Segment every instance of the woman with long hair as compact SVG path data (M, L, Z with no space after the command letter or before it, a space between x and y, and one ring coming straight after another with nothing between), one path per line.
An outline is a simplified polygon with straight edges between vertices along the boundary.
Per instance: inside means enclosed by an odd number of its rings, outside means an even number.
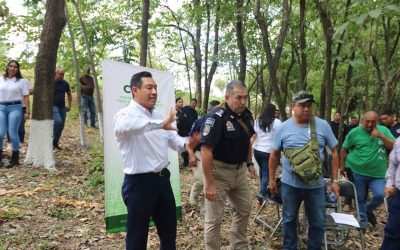
M20 64L15 60L10 60L7 65L3 77L0 77L0 167L3 167L2 157L3 139L7 131L9 134L12 146L12 156L10 162L4 167L11 168L19 164L19 151L20 143L18 135L18 130L23 117L23 110L22 102L24 102L26 109L26 118L28 119L30 114L29 111L29 83L22 76L20 69Z
M280 126L281 122L279 119L275 118L276 107L272 104L267 104L259 118L254 122L254 127L256 134L256 139L253 145L254 151L254 156L259 166L260 186L259 194L257 198L261 204L262 200L263 201L267 191L268 182L269 178L269 158L272 147L273 137L278 126Z

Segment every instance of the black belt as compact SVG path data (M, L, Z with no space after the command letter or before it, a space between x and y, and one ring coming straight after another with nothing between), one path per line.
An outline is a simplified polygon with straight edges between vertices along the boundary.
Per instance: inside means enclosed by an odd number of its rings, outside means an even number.
M153 172L152 174L157 174L155 175L163 176L168 173L168 169L167 168L163 168L161 171L157 172Z
M167 174L168 173L168 169L167 168L163 168L161 171L157 172L150 172L146 173L136 174L134 175L156 175L161 177Z
M13 105L21 104L21 101L12 101L10 102L0 102L0 105L6 106Z

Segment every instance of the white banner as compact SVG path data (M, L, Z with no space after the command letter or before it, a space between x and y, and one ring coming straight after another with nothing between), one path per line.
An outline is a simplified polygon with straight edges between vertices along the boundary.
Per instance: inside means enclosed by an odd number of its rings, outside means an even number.
M125 230L126 218L127 211L121 195L121 189L123 178L122 165L122 158L115 139L113 129L113 123L114 115L121 109L129 104L132 99L130 88L130 80L133 74L142 71L147 71L152 74L157 86L158 97L156 107L158 111L164 114L175 104L175 98L173 85L174 83L174 76L170 73L143 67L136 66L120 62L105 60L102 65L103 69L103 101L104 123L104 154L105 176L105 205L106 227L107 231L112 232L119 232ZM172 188L174 192L177 209L177 217L181 219L181 201L179 175L178 155L175 151L169 150L169 156Z

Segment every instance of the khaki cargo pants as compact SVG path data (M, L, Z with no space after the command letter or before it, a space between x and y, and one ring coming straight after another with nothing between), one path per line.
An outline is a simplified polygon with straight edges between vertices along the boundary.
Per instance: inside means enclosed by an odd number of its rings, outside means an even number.
M233 249L237 250L242 249L248 249L247 232L247 227L251 209L250 189L247 178L247 168L245 163L241 164L229 164L215 160L213 162L213 175L215 180L217 193L217 199L215 202L211 202L205 199L205 207L206 211L204 232L205 236L205 249L210 250L218 250L221 248L220 239L220 230L222 221L223 219L226 199L227 197L233 208L233 217L230 232L230 244L229 249Z
M196 150L195 155L198 160L196 168L194 172L194 182L191 188L190 196L189 199L189 203L193 205L197 204L197 199L202 191L203 191L204 185L204 177L202 164L201 157L201 152ZM201 203L204 203L203 198L201 198Z

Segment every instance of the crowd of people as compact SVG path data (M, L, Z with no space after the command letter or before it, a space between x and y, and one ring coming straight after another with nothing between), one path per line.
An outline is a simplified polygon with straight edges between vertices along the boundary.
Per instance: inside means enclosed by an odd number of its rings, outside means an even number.
M167 148L171 147L181 153L184 168L191 166L196 168L189 203L197 206L199 197L204 210L204 239L205 249L221 249L220 234L227 199L233 210L229 249L245 249L249 247L247 233L252 201L248 177L255 179L259 174L258 204L262 203L268 195L280 195L282 202L283 249L297 249L297 220L300 206L303 202L308 223L308 249L320 249L324 238L326 186L322 172L326 147L330 148L332 155L331 159L330 188L338 199L340 194L339 173L354 183L360 212L360 226L365 232L370 224L375 228L377 220L374 212L386 196L392 196L382 249L400 249L400 171L398 167L400 160L400 138L400 126L391 110L385 110L379 114L374 111L366 111L360 122L354 116L348 125L341 121L340 113L335 113L333 121L328 122L315 116L313 112L314 96L305 90L293 95L290 108L293 116L284 122L279 120L279 112L273 104L266 104L259 117L254 120L251 111L247 108L248 90L242 82L234 80L227 83L223 104L215 99L209 103L207 114L199 118L196 111L197 99L190 99L190 105L184 106L182 98L178 97L174 106L164 117L154 109L157 99L157 84L149 72L144 71L132 75L130 86L133 100L114 116L114 134L123 159L124 180L122 187L122 196L128 211L126 243L126 249L146 249L150 217L154 220L160 240L161 249L176 249L176 207L171 187ZM24 143L24 120L31 118L29 96L33 91L28 81L22 77L20 64L13 59L7 64L4 75L0 79L0 148L3 149L3 139L7 133L12 149L11 158L6 165L2 160L6 154L0 153L0 167L11 168L19 164L20 143ZM70 85L64 78L64 69L58 67L55 72L53 107L54 130L53 145L54 150L61 150L60 141L65 122L67 112L71 110L72 98ZM80 79L85 124L96 128L95 118L96 114L93 96L95 85L89 69ZM346 197L343 211L351 211L351 197ZM278 164L282 166L280 185L276 184ZM252 161L253 155L259 166L258 175ZM343 138L343 144L338 148L338 137ZM176 120L177 128L172 125Z
M33 95L33 89L29 81L22 76L20 65L17 60L11 60L7 63L4 75L0 79L0 167L11 168L19 164L20 154L20 144L25 143L25 121L30 119L30 102L29 95ZM64 127L67 113L71 110L72 101L72 97L70 85L64 78L65 73L63 68L57 68L55 72L53 104L53 118L54 122L53 131L53 150L62 150L59 144ZM93 100L94 84L93 78L90 74L89 68L84 75L80 78L82 97L82 108L86 126L88 122L88 110L90 113L90 127L96 128L95 122L96 116L95 105ZM11 157L8 163L4 164L3 159L7 157L3 150L3 142L6 134L8 139L11 144L12 152ZM67 95L67 104L64 100Z
M119 111L114 119L114 133L123 157L124 182L122 188L122 196L128 210L126 249L146 249L150 217L154 220L160 240L160 249L176 249L176 220L175 205L169 178L167 150L168 146L182 153L183 165L196 167L189 203L195 206L202 190L205 198L199 198L204 207L204 249L221 249L220 232L227 200L233 209L229 249L248 249L247 227L251 210L251 196L247 175L254 179L258 176L252 160L253 154L259 166L260 186L257 200L261 203L267 196L281 194L282 214L283 249L297 249L297 220L300 206L303 202L308 223L308 249L321 249L325 233L326 185L322 172L326 146L331 149L330 188L338 199L340 193L339 174L347 174L356 187L361 216L360 225L365 232L369 224L376 226L374 211L382 202L384 195L394 195L391 206L382 249L400 249L399 201L400 173L397 167L400 159L400 141L395 143L396 133L400 132L392 114L385 111L380 117L373 111L366 112L360 123L353 116L349 125L343 125L344 142L342 148L338 149L340 113L336 113L334 120L330 123L313 115L314 96L305 90L293 95L291 106L292 117L282 123L279 119L279 112L273 104L267 104L259 117L254 122L252 114L246 106L248 95L247 88L242 82L234 80L227 84L223 103L211 100L206 114L198 119L194 111L198 101L192 98L191 105L184 107L182 98L178 97L174 106L164 118L154 109L157 98L157 84L150 73L145 71L134 74L131 80L132 100L129 106ZM282 169L279 187L277 183L277 168L281 163ZM171 124L177 120L177 129ZM369 188L372 192L371 199L368 194ZM378 125L380 119L383 125Z

